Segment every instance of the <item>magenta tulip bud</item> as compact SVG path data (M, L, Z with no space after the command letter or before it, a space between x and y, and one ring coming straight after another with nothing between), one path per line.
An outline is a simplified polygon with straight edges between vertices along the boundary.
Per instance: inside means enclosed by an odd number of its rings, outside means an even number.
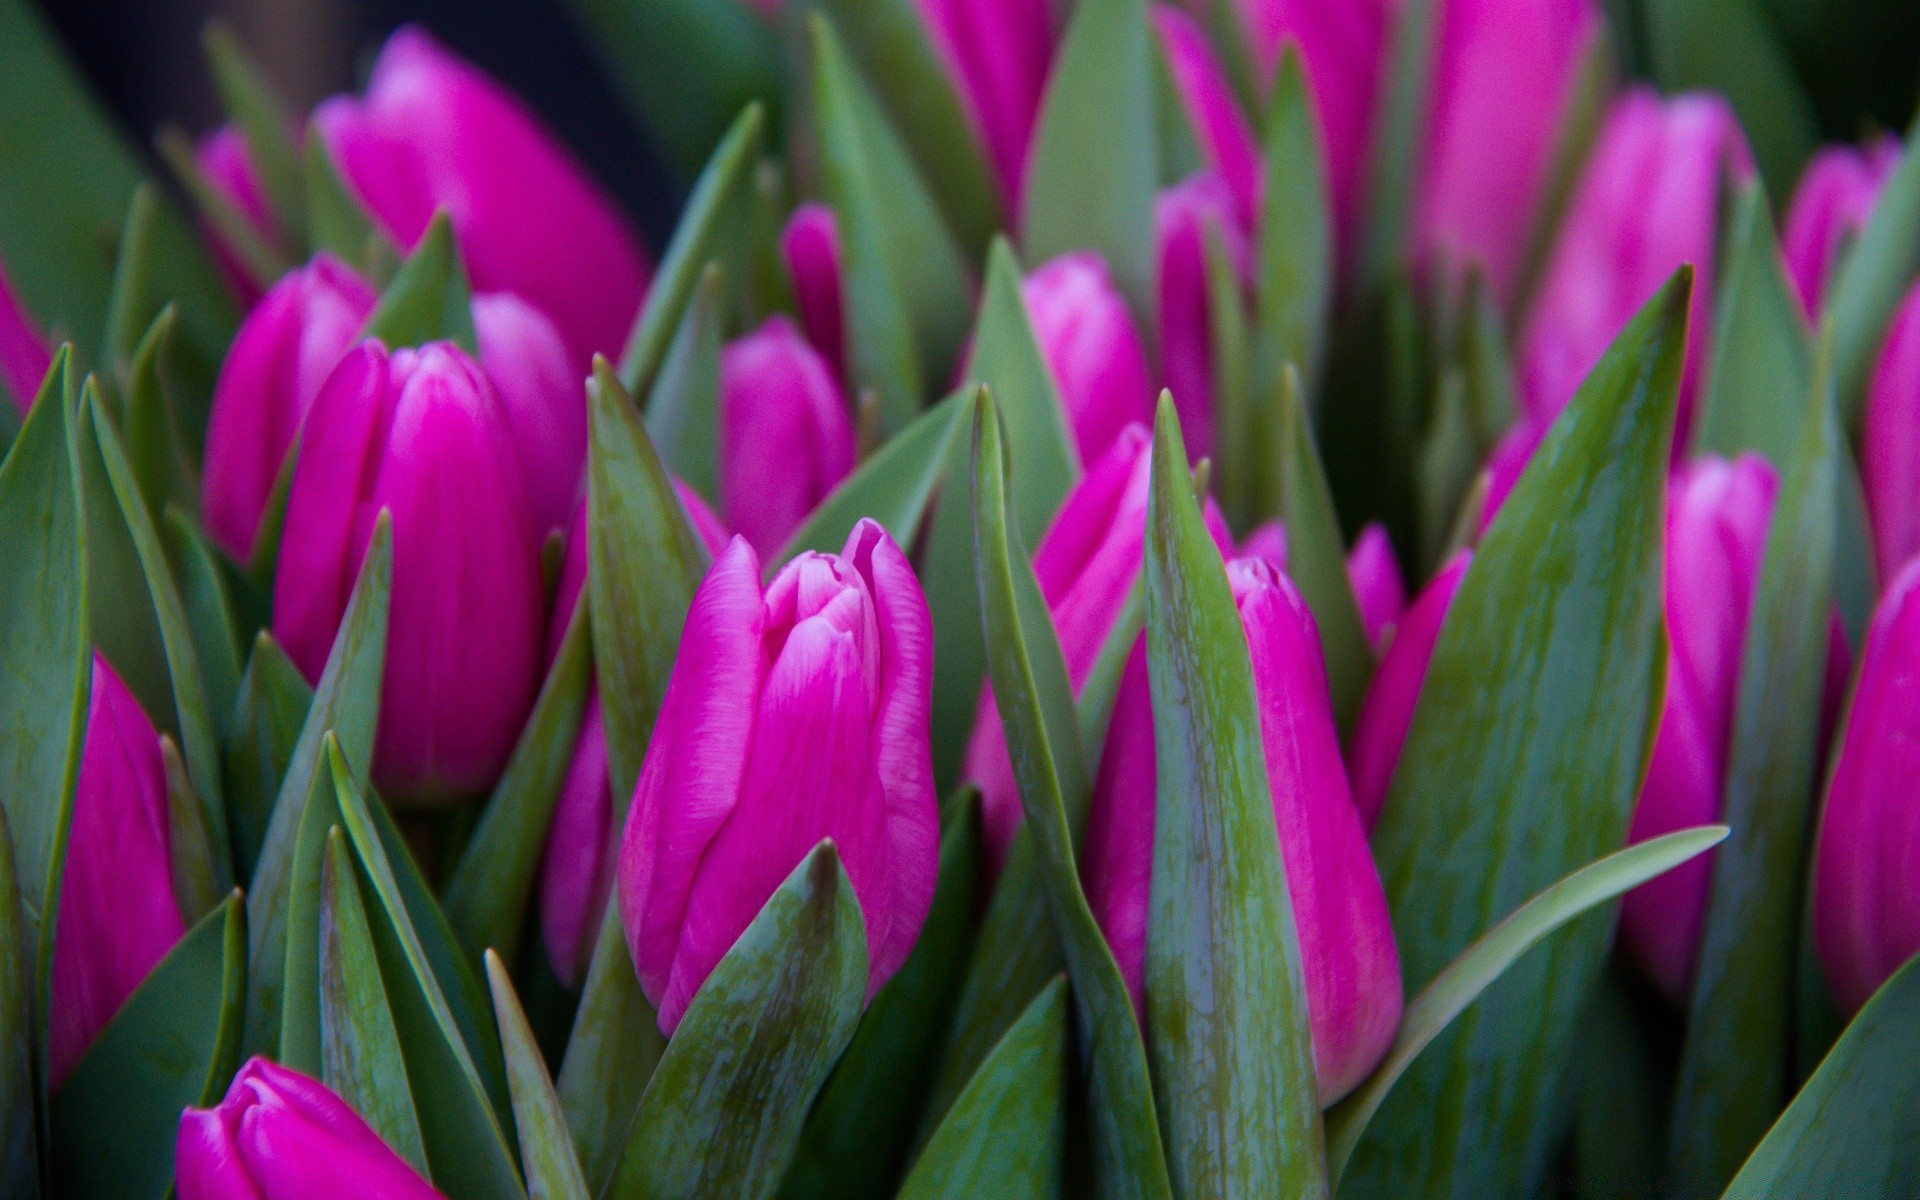
M1861 471L1880 579L1893 579L1920 549L1920 285L1909 291L1892 319L1869 382L1861 442Z
M1809 162L1794 193L1783 230L1782 247L1789 275L1807 313L1817 317L1821 310L1827 283L1844 245L1862 229L1900 157L1901 143L1891 136L1883 136L1863 147L1836 144L1822 148Z
M743 536L763 557L771 557L822 499L853 470L858 453L851 411L837 384L833 370L786 316L775 315L753 332L727 345L720 363L720 496L727 524Z
M919 10L957 85L998 179L1008 210L1017 210L1031 140L1053 57L1053 34L1048 0L915 0Z
M1165 2L1153 4L1152 18L1158 30L1183 108L1212 167L1221 175L1233 199L1238 226L1253 229L1259 218L1263 166L1259 147L1204 30L1189 14Z
M1883 596L1865 641L1859 676L1820 823L1813 870L1813 931L1815 947L1835 1003L1847 1014L1857 1011L1888 977L1920 949L1920 890L1915 889L1913 865L1920 855L1920 695L1920 564L1908 563Z
M1375 521L1364 528L1348 555L1347 568L1366 635L1377 653L1382 649L1407 607L1406 591L1399 564L1384 526Z
M201 137L195 145L195 158L198 168L208 183L230 201L239 214L269 243L279 240L280 232L242 134L229 123ZM212 247L217 266L232 289L248 307L257 302L261 290L237 252L209 222L201 222L202 231Z
M1239 280L1244 284L1251 272L1251 249L1240 223L1234 219L1232 195L1217 173L1202 172L1161 193L1156 204L1155 232L1158 258L1158 316L1163 375L1176 407L1189 452L1195 459L1212 454L1214 443L1211 322L1207 268L1207 230L1215 229Z
M1720 819L1726 761L1749 615L1762 564L1778 479L1766 459L1748 453L1733 462L1708 457L1677 469L1668 491L1665 610L1669 641L1665 700L1643 787L1632 819L1629 840L1635 842ZM1712 874L1712 852L1683 864L1626 894L1621 907L1620 940L1626 954L1667 997L1683 1005L1691 988Z
M48 1057L50 1085L57 1090L131 994L185 932L172 881L167 787L159 736L143 710L103 657L94 653L87 724L68 840L55 934Z
M275 583L273 629L285 650L310 680L318 679L350 595L377 515L384 508L392 513L393 565L388 639L373 774L386 799L406 808L452 803L484 792L498 775L519 732L537 684L543 614L539 543L516 456L511 422L492 384L476 363L450 342L391 352L370 340L351 350L322 388L308 417L289 498Z
M323 102L313 113L313 127L324 140L348 182L388 234L404 248L416 244L437 209L446 209L473 285L481 291L513 291L550 315L565 337L576 369L583 372L592 353L619 354L647 284L648 263L614 205L525 105L478 69L453 55L417 26L403 26L389 38L374 67L364 97L338 96Z
M19 412L24 415L32 404L51 363L52 353L39 327L13 290L4 268L0 263L0 383L11 396Z
M256 1055L241 1067L217 1108L187 1108L181 1118L174 1152L178 1200L329 1200L333 1197L356 1196L382 1200L441 1200L441 1193L414 1171L344 1100L315 1079Z
M735 537L696 591L637 787L619 855L618 893L630 947L644 991L657 1007L661 1031L671 1034L705 979L779 886L822 839L833 839L864 917L869 955L868 997L893 976L916 941L931 902L937 869L939 832L930 751L932 632L927 604L905 556L878 524L862 520L839 555L807 552L791 562L763 590L758 559L747 540Z
M1600 28L1599 13L1590 0L1452 0L1442 8L1441 29L1418 192L1415 237L1420 258L1456 270L1478 263L1494 296L1505 304L1515 288L1532 225L1548 180L1556 145L1584 56Z
M1372 830L1385 799L1412 720L1427 669L1448 609L1469 566L1471 554L1462 550L1443 567L1399 621L1356 718L1347 760L1355 805L1365 829Z
M1708 357L1718 214L1723 178L1749 178L1754 170L1733 110L1717 95L1694 93L1664 99L1641 86L1615 102L1579 183L1519 344L1523 400L1536 420L1551 423L1625 324L1681 264L1692 264L1695 272L1675 446L1686 446L1694 397Z
M1133 318L1097 253L1082 251L1056 258L1029 275L1021 292L1039 345L1058 386L1082 461L1091 462L1101 457L1128 424L1151 421L1154 394L1145 355Z
M1402 1007L1400 970L1386 899L1347 783L1314 619L1291 583L1265 560L1241 558L1226 565L1248 641L1277 831L1305 976L1321 1103L1327 1106L1355 1087L1383 1057L1397 1030ZM1137 1013L1144 1015L1143 983L1155 829L1156 768L1149 674L1143 637L1127 664L1100 765L1084 843L1087 896L1128 984Z
M1242 540L1238 552L1238 557L1259 559L1267 562L1283 573L1287 572L1289 565L1289 545L1284 524L1279 519L1272 519L1257 527Z
M242 322L218 376L210 412L202 484L202 512L209 535L237 561L246 562L287 452L326 379L356 340L378 297L354 271L324 252L275 283Z
M581 492L587 444L587 413L583 378L574 369L560 331L544 312L512 293L485 293L474 296L472 307L482 367L494 385L502 407L524 481L536 532L565 529Z
M801 325L809 340L835 369L836 377L844 377L845 356L841 253L834 211L822 203L801 204L791 216L781 236L781 249L794 289Z

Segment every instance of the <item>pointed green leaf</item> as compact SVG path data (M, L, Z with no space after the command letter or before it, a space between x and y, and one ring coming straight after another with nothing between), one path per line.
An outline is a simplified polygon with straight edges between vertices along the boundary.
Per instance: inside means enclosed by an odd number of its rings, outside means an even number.
M289 878L284 959L281 965L282 994L275 1061L311 1076L320 1076L325 1065L321 1021L322 991L320 949L321 925L325 903L322 890L329 832L342 822L329 764L338 744L330 730L310 775Z
M1156 121L1156 178L1160 188L1168 188L1209 167L1208 152L1200 145L1200 136L1174 75L1166 38L1156 37L1153 58L1154 109Z
M1717 290L1712 356L1695 436L1697 450L1728 457L1750 450L1763 454L1779 469L1792 459L1803 426L1813 368L1813 344L1799 300L1786 276L1765 193L1756 181L1742 189L1729 239L1729 263Z
M868 969L866 931L859 904L830 839L815 847L778 889L696 993L666 1049L641 1101L614 1177L603 1195L609 1200L661 1200L715 1196L760 1200L774 1195L796 1148L808 1108L851 1037L863 1003Z
M1470 941L1562 875L1623 845L1657 717L1664 667L1661 589L1664 495L1692 272L1684 268L1627 324L1555 424L1482 541L1441 631L1373 841L1408 988L1423 989ZM1555 1122L1550 1104L1610 936L1609 909L1578 921L1505 975L1404 1074L1354 1153L1350 1186L1407 1196L1523 1192L1542 1169Z
M211 837L206 828L202 803L192 787L178 747L169 735L161 735L159 744L165 788L170 879L177 906L188 924L196 923L221 901L215 875L231 873L225 860L217 863Z
M1222 223L1211 215L1204 222L1204 263L1214 434L1212 469L1216 495L1232 529L1245 531L1257 522L1257 480L1265 468L1253 430L1256 422L1252 391L1249 316L1237 269L1227 251Z
M26 893L16 872L13 848L4 808L0 808L0 1195L27 1197L37 1194L40 1184L40 1151L37 1123L38 1090L34 1078L36 1033L33 1009L37 994L35 940L20 907L20 898Z
M556 1087L591 1194L601 1197L622 1153L635 1111L665 1049L666 1040L659 1031L655 1012L642 993L623 933L618 904L606 905L571 1036Z
M168 125L161 128L155 139L159 153L187 195L197 215L230 252L251 285L262 292L296 264L263 234L240 204L207 174L199 161L192 138L178 126Z
M303 163L293 135L297 122L267 77L224 21L214 20L204 28L202 42L222 103L240 134L274 219L292 245L304 244L306 186Z
M1888 178L1863 229L1836 267L1826 294L1825 313L1833 322L1835 333L1834 384L1843 430L1858 431L1870 374L1892 317L1920 268L1920 118L1909 129L1899 164Z
M1367 293L1381 286L1406 261L1415 213L1417 177L1421 164L1431 96L1431 76L1437 63L1443 0L1408 0L1387 17L1386 50L1381 63L1382 74L1369 139L1371 150L1367 163L1363 213L1358 251L1353 257L1361 289Z
M667 467L711 504L719 504L719 371L721 344L720 267L710 263L691 298L649 396L645 412L646 429Z
M189 512L198 507L198 489L169 402L169 374L165 360L176 323L175 309L169 304L161 309L142 337L131 362L122 407L122 423L129 462L142 499L156 522L171 503Z
M1327 171L1317 118L1299 49L1291 44L1282 52L1267 113L1263 150L1266 171L1258 232L1253 392L1256 397L1274 396L1282 364L1292 362L1299 370L1307 397L1317 396L1327 327L1331 317L1334 248Z
M415 346L442 339L454 341L471 356L479 353L472 313L472 292L446 210L438 209L415 247L383 292L361 331L361 337L378 339L391 348Z
M324 251L368 272L376 281L390 276L399 252L346 183L323 138L308 137L302 159L305 210L308 224L309 248L316 253ZM384 272L370 269L376 266L385 267Z
M237 892L185 934L126 1001L54 1096L50 1115L53 1156L50 1175L52 1193L68 1197L165 1197L173 1180L175 1140L181 1112L186 1106L215 1104L238 1065L246 968L243 906Z
M553 1086L532 1031L500 957L490 949L483 955L510 1083L523 1167L527 1178L530 1200L591 1200Z
M165 507L158 529L168 558L177 573L180 596L200 667L208 710L217 740L226 738L235 711L243 669L240 655L242 618L229 593L216 550L197 527L178 507Z
M1011 1200L1049 1200L1060 1195L1066 1131L1066 1071L1067 991L1065 979L1057 976L1036 997L987 1057L931 1138L899 1193L901 1200L954 1200L989 1195Z
M237 866L258 890L262 882L254 873L274 807L294 755L314 691L268 632L262 630L255 638L232 718L233 737L227 743L224 761Z

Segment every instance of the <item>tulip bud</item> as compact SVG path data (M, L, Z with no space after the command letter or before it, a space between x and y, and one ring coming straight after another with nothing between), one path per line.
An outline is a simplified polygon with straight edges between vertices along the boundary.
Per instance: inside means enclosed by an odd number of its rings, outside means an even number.
M1920 549L1920 285L1909 291L1890 323L1870 380L1861 441L1861 471L1880 579L1893 579Z
M315 1079L256 1055L241 1067L217 1108L187 1108L181 1118L174 1151L178 1200L313 1200L348 1195L380 1200L441 1200L441 1193L414 1171L344 1100Z
M24 416L35 398L51 363L52 352L39 328L13 290L5 272L4 265L0 263L0 388L10 394L18 411Z
M1208 229L1215 230L1238 279L1244 284L1251 271L1251 250L1241 226L1234 218L1232 197L1218 174L1204 171L1161 193L1156 204L1155 232L1158 258L1159 333L1164 379L1173 397L1190 455L1197 459L1212 454L1214 444L1213 351L1207 259Z
M1276 518L1259 525L1240 542L1238 557L1259 559L1269 563L1282 573L1288 572L1289 564L1289 544L1284 524Z
M1920 949L1920 893L1915 887L1913 867L1920 855L1920 685L1920 564L1908 563L1882 598L1864 644L1859 676L1820 823L1814 859L1812 907L1814 944L1835 1002L1845 1014L1857 1011L1888 977Z
M290 492L275 583L273 627L278 640L309 679L317 679L335 635L380 509L392 513L393 565L387 647L373 774L387 800L412 808L450 803L481 793L496 779L520 730L535 690L543 620L539 547L505 409L479 365L449 342L390 352L368 341L350 352L321 389L308 418Z
M1129 423L1151 421L1154 396L1146 360L1133 319L1097 253L1082 251L1055 258L1031 274L1022 285L1022 294L1038 343L1058 386L1082 461L1091 462L1102 456Z
M1365 829L1372 830L1388 791L1444 619L1470 563L1470 554L1462 550L1442 568L1399 621L1356 719L1347 758L1354 802Z
M1418 190L1415 234L1418 256L1457 270L1478 263L1493 294L1503 305L1512 295L1583 58L1601 26L1592 0L1454 0L1444 5Z
M577 371L583 371L592 353L619 353L645 290L648 270L644 255L610 200L524 104L481 71L453 55L417 26L403 26L390 37L374 66L364 97L338 96L321 103L311 118L347 181L386 232L404 248L416 244L437 209L446 209L472 283L479 290L514 292L546 312L561 330Z
M834 212L824 204L810 203L796 208L781 235L781 251L794 287L800 321L810 343L829 361L838 377L844 377L845 355L841 252Z
M135 989L181 937L185 928L172 883L169 812L160 738L141 707L102 656L94 654L86 733L74 800L55 932L48 1057L51 1086L57 1090Z
M1832 145L1818 151L1806 167L1792 199L1783 230L1782 247L1787 269L1805 311L1816 319L1823 305L1826 286L1843 246L1863 228L1887 180L1900 159L1900 141L1884 135L1866 146Z
M1384 526L1375 521L1364 528L1348 554L1347 569L1367 638L1378 653L1407 608L1407 597L1398 562Z
M720 363L720 493L727 524L746 538L760 556L772 556L822 499L853 469L858 451L852 417L828 364L785 316L773 315L757 330L727 345Z
M233 125L224 125L199 139L195 147L196 164L208 183L221 193L259 234L271 244L280 238L278 227L241 133ZM251 306L260 296L259 288L237 253L210 224L202 221L202 231L210 243L221 274L246 305Z
M1152 18L1158 30L1175 85L1187 116L1212 167L1218 172L1234 202L1234 214L1239 228L1254 228L1259 216L1263 169L1259 147L1206 34L1189 14L1163 1L1153 6Z
M1531 416L1546 424L1555 418L1625 324L1681 264L1692 263L1695 272L1675 446L1686 446L1694 397L1708 357L1719 201L1725 177L1748 178L1754 170L1734 114L1722 98L1700 92L1664 99L1641 86L1615 102L1579 182L1521 339L1520 368L1523 396Z
M956 83L1000 184L1002 196L1010 210L1018 209L1030 143L1053 56L1053 38L1048 0L917 0L917 6Z
M1644 783L1630 826L1629 841L1636 842L1718 820L1722 808L1726 762L1749 615L1760 572L1778 479L1766 459L1748 453L1733 462L1708 457L1679 468L1669 485L1664 611L1670 640L1665 700ZM1683 1004L1691 988L1712 874L1712 852L1686 862L1626 894L1621 907L1620 938L1624 951L1670 1000Z
M839 555L806 553L789 563L763 590L758 559L745 539L735 538L696 591L637 788L620 853L617 888L629 944L643 989L657 1007L661 1031L671 1034L704 981L779 886L821 839L833 839L863 913L869 953L869 998L905 961L931 904L938 860L938 824L930 751L932 630L925 599L905 557L878 524L862 520Z
M1402 1005L1400 970L1386 899L1346 780L1315 623L1293 585L1266 560L1241 558L1226 566L1248 642L1276 827L1305 977L1321 1103L1328 1106L1356 1086L1383 1057L1398 1027ZM1141 1014L1155 834L1156 775L1153 717L1144 637L1126 667L1098 774L1084 843L1087 895Z
M323 253L278 281L243 320L218 376L210 413L202 482L202 506L206 527L212 538L236 560L246 562L287 452L322 385L354 342L378 299L370 287L336 258Z
M473 297L472 309L482 366L497 391L524 482L536 533L565 528L581 491L587 444L587 414L583 379L570 363L566 346L556 326L542 311L512 293L484 293Z

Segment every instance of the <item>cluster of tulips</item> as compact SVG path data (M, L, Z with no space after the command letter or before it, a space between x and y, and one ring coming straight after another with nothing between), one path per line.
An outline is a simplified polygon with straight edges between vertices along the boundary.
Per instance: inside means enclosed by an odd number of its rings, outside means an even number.
M418 27L391 34L362 89L293 115L230 33L207 38L230 123L197 138L163 131L164 188L106 120L29 4L0 0L0 917L0 1196L487 1198L1912 1195L1920 1179L1920 237L1920 148L1891 137L1782 148L1764 79L1664 94L1619 72L1623 36L1593 0L788 0L580 0L578 18L667 154L697 168L679 228L657 256L526 105Z

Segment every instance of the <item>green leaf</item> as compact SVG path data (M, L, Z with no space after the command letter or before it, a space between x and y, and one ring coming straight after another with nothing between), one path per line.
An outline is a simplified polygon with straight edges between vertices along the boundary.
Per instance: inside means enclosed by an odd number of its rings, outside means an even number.
M766 113L758 102L741 109L714 150L687 200L619 360L619 380L631 393L650 394L687 306L708 263L717 257L727 220L734 214L736 203L750 185L760 152ZM579 3L612 6L615 0L575 0ZM621 3L620 7L632 11L653 5ZM710 0L715 3L729 3L733 0Z
M1715 846L1728 836L1726 826L1705 826L1673 832L1610 854L1557 881L1488 930L1435 976L1407 1005L1394 1043L1375 1073L1326 1114L1328 1151L1336 1178L1343 1172L1368 1125L1395 1084L1428 1046L1522 956L1574 919Z
M1417 178L1422 161L1433 70L1437 63L1443 0L1408 0L1390 15L1378 97L1369 138L1371 150L1367 163L1358 253L1352 257L1362 293L1378 290L1407 260L1415 213Z
M585 606L576 606L526 725L445 890L444 903L448 919L465 951L476 961L489 946L507 956L516 956L528 905L553 816L578 737L590 687L592 659Z
M625 939L617 902L606 907L556 1088L592 1195L602 1196L623 1150L632 1118L665 1049L666 1040L659 1031L655 1012L642 994Z
M390 348L417 346L436 340L452 340L471 356L480 353L472 313L472 292L447 213L438 209L419 241L381 295L361 331L361 337L378 339Z
M325 833L324 865L320 874L317 939L319 1002L318 1007L321 1077L324 1083L361 1115L381 1138L423 1176L428 1167L398 1034L381 975L352 853L340 826L335 824Z
M199 662L209 715L217 739L224 740L230 731L242 677L240 629L243 620L233 600L216 550L180 508L169 506L162 510L159 529L164 549L177 574L180 597ZM134 441L130 428L127 440Z
M1664 496L1692 272L1683 267L1622 331L1557 421L1484 537L1441 631L1373 841L1407 985L1423 989L1476 936L1563 875L1624 843L1658 711L1664 667L1661 590ZM1477 1195L1523 1191L1540 1172L1553 1128L1552 1106L1581 1012L1606 954L1611 918L1604 910L1582 920L1509 972L1407 1071L1358 1147L1348 1173L1364 1194Z
M522 1162L529 1187L530 1200L586 1200L590 1198L553 1086L532 1031L499 955L488 949L483 956L511 1088Z
M1611 36L1590 37L1569 88L1546 170L1545 181L1531 219L1519 275L1510 294L1499 299L1517 324L1520 316L1532 310L1532 300L1544 274L1587 160L1597 140L1620 76L1643 77L1645 72L1630 68L1623 73L1615 60L1617 50L1625 54L1628 34L1615 14L1609 21Z
M320 935L325 903L322 891L329 833L342 819L329 765L338 744L330 730L309 778L289 878L284 960L281 964L282 992L276 1062L314 1077L321 1074L325 1064L321 1012Z
M389 277L399 252L344 180L323 137L307 137L302 160L305 208L308 224L309 248L316 253L325 251L365 271L376 281Z
M312 781L324 770L323 739L333 732L347 760L364 772L371 764L385 656L392 573L391 515L377 517L355 586L278 788L247 898L250 966L246 1030L249 1051L268 1049L280 1032L296 843Z
M568 7L588 34L588 43L597 51L622 97L675 170L685 179L700 170L710 150L738 125L729 125L745 105L777 107L782 97L783 67L775 29L751 5L734 0L570 0Z
M1422 575L1433 572L1447 557L1465 513L1481 483L1489 456L1512 425L1515 408L1511 365L1505 345L1500 316L1477 268L1468 268L1460 295L1453 336L1446 340L1431 403L1421 433L1413 466L1417 473L1418 561ZM1477 533L1477 514L1467 527Z
M198 215L218 240L226 245L254 288L264 291L296 264L265 236L238 202L209 177L198 160L193 139L176 125L162 126L155 139L159 153L178 181Z
M1290 362L1299 368L1307 397L1317 395L1332 300L1334 248L1328 182L1319 126L1299 49L1291 44L1282 52L1267 113L1263 149L1266 171L1258 229L1253 396L1276 395L1282 364Z
M1617 955L1596 986L1583 1017L1570 1152L1571 1168L1584 1196L1628 1198L1658 1193L1666 1172L1666 1143L1681 1015Z
M649 396L645 412L645 427L666 466L710 503L720 504L719 469L719 378L721 343L720 285L721 273L717 264L711 264L703 272Z
M1237 269L1227 251L1221 220L1209 214L1204 223L1204 266L1214 433L1213 460L1215 492L1231 528L1243 532L1257 523L1257 481L1265 468L1254 433L1256 400L1252 393L1249 317Z
M301 155L293 136L298 124L260 65L254 61L226 23L216 19L206 25L201 40L223 105L238 130L276 223L291 245L303 246L305 238L306 183Z
M952 804L941 842L938 880L933 902L912 953L894 977L877 993L807 1120L799 1146L780 1192L782 1200L882 1200L894 1194L933 1072L929 1056L948 1025L966 963L981 871L977 792L968 789Z
M237 892L190 930L154 968L87 1051L53 1099L50 1117L53 1152L50 1181L54 1194L70 1197L164 1197L172 1184L177 1130L183 1108L216 1103L238 1065L246 968L243 906Z
M846 49L826 16L815 13L808 22L814 107L817 112L825 194L836 215L843 261L848 365L854 387L878 391L883 428L890 433L902 431L949 378L970 317L970 288L964 259L898 134L849 59Z
M913 545L935 492L952 461L961 456L977 399L974 389L962 389L918 416L908 427L890 439L828 495L803 522L779 553L765 564L768 574L803 551L838 552L861 518L875 519L901 546Z
M603 1195L609 1200L629 1200L725 1196L757 1200L774 1195L798 1142L808 1108L851 1037L864 1001L868 966L865 924L851 885L830 839L815 847L788 877L701 986L667 1046L640 1104L614 1177Z
M1826 294L1825 312L1835 329L1834 385L1843 429L1857 432L1871 371L1892 318L1920 267L1920 119L1909 130L1899 164L1887 180L1864 227L1836 267Z
M1147 644L1158 782L1145 974L1154 1080L1173 1179L1181 1195L1329 1195L1305 980L1277 835L1246 635L1218 551L1201 518L1171 397L1163 392L1156 421L1145 563Z
M26 894L16 871L13 844L4 809L0 807L0 1195L27 1197L39 1194L40 1154L37 1119L38 1089L34 1079L36 1032L33 1008L39 993L35 973L36 944L20 907L20 898Z
M1912 1195L1920 1186L1920 1145L1911 1134L1920 1124L1920 1081L1912 1067L1920 1058L1920 958L1914 958L1892 976L1867 1003L1734 1179L1724 1200L1788 1200L1845 1195L1874 1196Z
M1090 0L1076 4L1054 62L1029 151L1022 212L1023 248L1027 259L1038 264L1075 249L1097 250L1143 329L1151 329L1154 302L1153 209L1157 179L1153 75L1154 36L1143 0Z
M206 829L201 801L192 787L178 747L169 735L161 735L159 743L165 788L170 876L174 897L184 919L190 924L205 916L221 901L215 876L231 871L226 861L217 862L211 836Z
M1707 1194L1725 1187L1775 1118L1793 1082L1790 1052L1804 866L1808 859L1820 757L1819 728L1833 589L1839 442L1831 408L1830 345L1816 357L1810 399L1803 402L1800 442L1777 497L1743 651L1724 785L1723 818L1735 831L1716 855L1681 1055L1670 1146L1672 1176L1686 1194Z
M255 638L232 718L233 737L227 743L224 760L236 861L242 877L252 879L257 891L263 881L254 873L275 804L304 727L313 692L303 676L264 629Z
M1075 987L1084 1065L1090 1085L1090 1136L1102 1197L1163 1197L1171 1195L1144 1046L1123 978L1088 904L1075 863L1074 847L1084 823L1091 785L1080 746L1069 681L1050 618L1025 554L1010 496L1005 437L991 392L982 388L973 430L975 540L989 671L1032 840L1038 852L1041 881Z
M1051 1200L1061 1194L1066 1123L1065 1095L1067 1012L1065 979L1057 976L1038 995L995 1046L932 1136L899 1193L901 1200L951 1200L990 1195L1008 1200Z
M140 340L129 369L122 409L122 420L129 462L143 502L156 522L171 503L189 512L197 509L199 493L181 435L177 431L168 397L169 374L164 358L177 321L174 308L170 304L162 308Z
M1718 288L1712 356L1695 435L1696 450L1728 457L1752 450L1764 455L1779 469L1791 460L1801 435L1813 371L1813 344L1799 300L1787 278L1765 194L1758 183L1750 183L1741 192L1729 237L1729 262Z
M604 359L596 358L589 387L588 520L588 574L586 586L595 666L607 732L608 755L617 815L622 818L639 774L641 761L668 681L687 608L709 562L707 549L693 530L672 483L628 395Z

